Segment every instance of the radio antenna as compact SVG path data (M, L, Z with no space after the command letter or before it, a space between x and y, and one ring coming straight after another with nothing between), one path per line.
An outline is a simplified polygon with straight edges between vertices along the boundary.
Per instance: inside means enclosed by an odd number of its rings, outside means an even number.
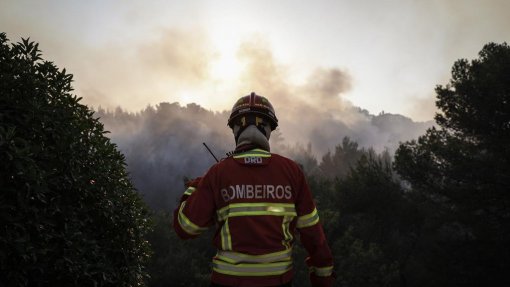
M219 161L212 151L210 149L204 141L203 144L206 148L216 161L216 162L220 162Z

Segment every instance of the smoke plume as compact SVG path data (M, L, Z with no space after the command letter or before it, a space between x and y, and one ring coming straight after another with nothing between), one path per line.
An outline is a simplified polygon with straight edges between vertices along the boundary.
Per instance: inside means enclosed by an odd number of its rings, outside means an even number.
M261 43L248 43L239 49L239 57L245 64L239 87L238 97L243 96L253 91L268 98L274 105L279 121L279 128L273 133L270 141L272 151L289 156L298 157L304 146L318 159L341 143L346 136L363 147L371 147L378 151L388 150L393 153L399 142L419 137L431 123L418 123L399 115L386 114L372 115L360 108L354 106L341 96L350 89L352 84L348 72L335 68L317 68L305 82L299 85L293 84L288 80L286 68L275 61L270 50ZM219 158L235 147L232 133L227 126L229 111L217 112L206 109L197 104L161 103L155 106L150 106L136 113L124 111L120 108L114 111L98 110L96 114L111 133L111 137L125 155L130 173L135 185L145 198L149 205L156 209L167 209L172 208L183 189L184 178L202 176L215 161L202 144L205 141Z

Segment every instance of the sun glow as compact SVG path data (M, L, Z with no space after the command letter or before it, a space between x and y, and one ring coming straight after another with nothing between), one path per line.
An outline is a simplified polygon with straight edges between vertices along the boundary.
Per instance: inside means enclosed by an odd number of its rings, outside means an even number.
M212 61L210 70L211 78L222 81L232 81L238 79L239 75L242 71L242 66L239 60L236 56L236 52L228 50L223 50L220 52L218 52L217 57Z
M183 104L195 103L199 102L200 98L195 92L189 90L185 90L178 93L179 102Z
M238 50L241 44L242 38L239 36L241 31L236 32L234 31L216 30L211 30L214 53L214 57L211 63L210 70L210 75L212 79L223 81L230 81L238 79L242 70L242 66L237 56Z
M221 110L230 109L234 100L240 95L239 84L245 69L244 62L238 56L239 50L249 32L241 25L231 25L232 22L239 22L231 19L228 22L226 17L220 17L213 19L208 27L208 34L210 41L213 56L209 63L208 74L209 72L209 84L211 89L208 94L213 96L202 100L203 104L215 110Z

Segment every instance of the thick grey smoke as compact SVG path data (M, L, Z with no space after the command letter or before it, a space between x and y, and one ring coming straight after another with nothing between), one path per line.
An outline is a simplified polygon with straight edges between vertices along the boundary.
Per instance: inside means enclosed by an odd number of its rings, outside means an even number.
M398 115L383 114L375 116L352 104L343 98L344 93L348 92L353 85L348 72L335 68L319 68L311 74L304 84L296 85L287 80L287 72L284 67L275 61L269 49L257 42L244 44L239 53L247 65L246 73L241 87L246 91L253 90L269 98L275 107L280 123L281 133L287 144L299 143L306 144L310 143L313 153L319 157L339 144L345 136L357 142L364 147L372 147L377 151L388 149L391 153L395 150L399 142L415 138L422 134L431 123L416 123L409 119Z
M270 139L272 151L298 158L305 145L318 160L328 151L332 151L347 137L356 142L362 147L371 147L378 151L388 150L392 153L398 146L399 142L415 138L424 133L431 123L417 123L408 118L398 115L387 114L373 115L343 99L342 94L350 89L352 84L348 73L339 69L317 69L303 85L294 85L287 81L285 69L274 61L270 51L264 47L253 43L240 49L240 55L247 64L241 85L246 92L239 97L254 91L269 98L276 110L280 125ZM97 113L107 130L111 131L111 138L126 156L128 168L136 186L151 207L158 209L168 209L172 207L183 190L184 177L195 177L204 174L215 161L201 143L206 142L220 158L234 148L234 140L231 132L227 125L228 111L218 112L207 110L196 104L182 106L178 103L162 103L154 107L149 107L137 113L128 113L120 109L110 112L100 109Z
M212 149L218 157L223 157L233 144L233 140L230 132L226 127L227 114L208 111L195 104L190 104L184 107L176 103L162 103L154 107L148 107L136 114L125 112L120 109L110 112L100 109L96 113L107 129L111 131L111 138L118 146L125 156L128 165L128 169L136 187L143 195L148 204L155 209L167 209L174 206L176 199L183 191L184 177L194 178L201 175L216 162L201 143L206 142Z

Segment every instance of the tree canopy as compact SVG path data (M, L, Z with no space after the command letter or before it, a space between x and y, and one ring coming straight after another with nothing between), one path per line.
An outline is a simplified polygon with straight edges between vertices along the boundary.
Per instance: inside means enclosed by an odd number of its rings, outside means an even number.
M72 75L43 59L37 44L27 39L10 45L5 33L0 33L0 163L0 228L0 285L11 286L124 286L143 285L146 275L144 267L150 252L149 246L144 237L150 230L146 207L132 186L125 168L125 158L104 134L103 126L88 107L79 103L80 99L72 94Z
M451 81L445 86L436 86L437 106L440 110L435 118L439 128L433 128L417 140L402 144L396 154L396 168L399 174L417 190L441 207L440 212L444 214L437 228L447 232L449 238L443 238L443 244L448 248L451 255L443 260L449 263L441 265L451 274L450 282L454 285L469 283L474 286L499 284L510 281L505 275L510 259L510 255L507 243L510 239L510 142L510 47L505 43L501 44L489 43L479 52L479 58L471 61L464 59L459 60L453 65Z

